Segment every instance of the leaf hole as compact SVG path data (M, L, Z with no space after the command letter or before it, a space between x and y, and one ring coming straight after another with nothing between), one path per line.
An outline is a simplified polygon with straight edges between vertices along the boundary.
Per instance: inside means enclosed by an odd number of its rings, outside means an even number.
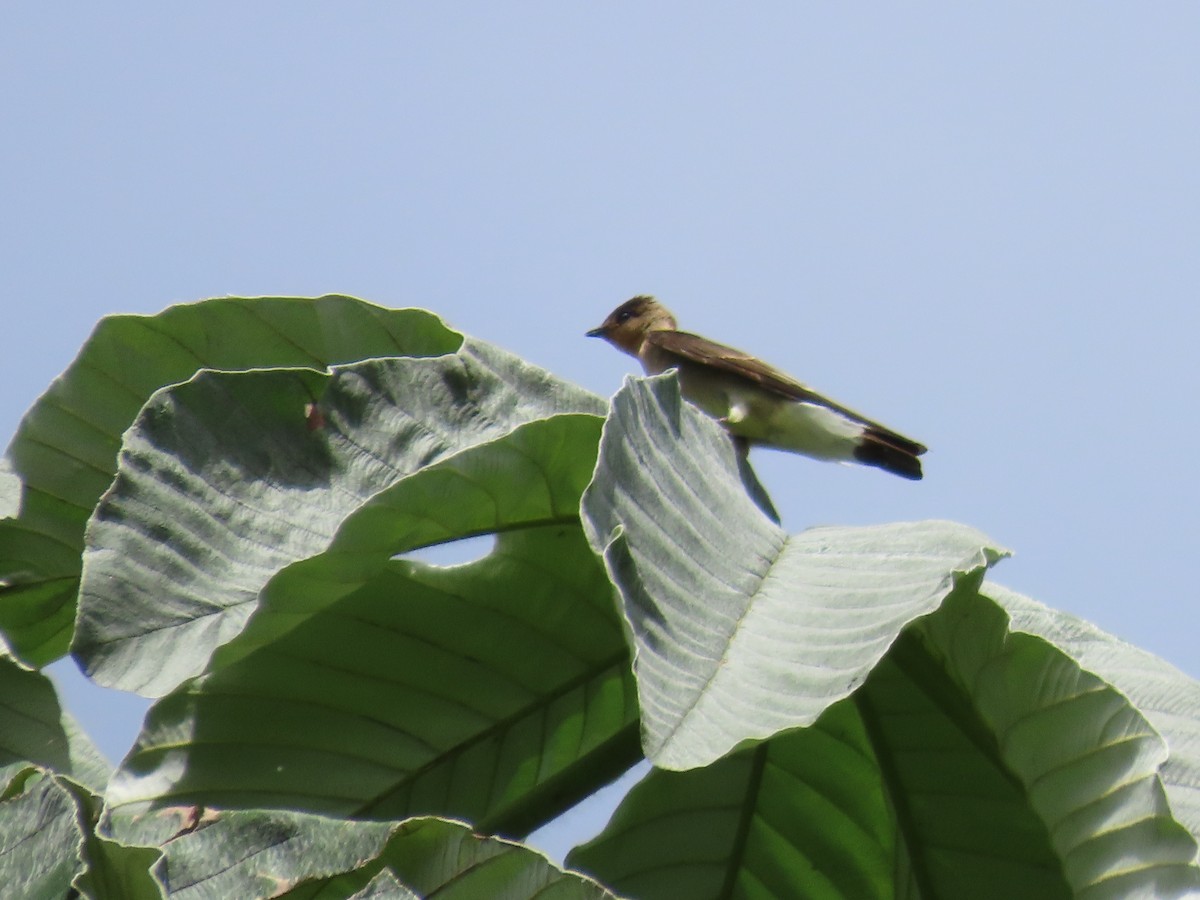
M434 566L447 567L470 564L483 559L492 553L496 545L496 534L487 533L431 545L402 554L397 558Z

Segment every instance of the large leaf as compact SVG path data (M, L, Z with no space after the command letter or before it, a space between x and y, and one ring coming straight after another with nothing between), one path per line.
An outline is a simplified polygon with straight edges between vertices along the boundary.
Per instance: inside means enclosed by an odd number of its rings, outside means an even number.
M154 900L162 895L150 881L148 869L158 854L154 850L116 846L97 837L92 829L99 816L98 795L102 794L112 769L73 719L61 709L54 685L44 673L30 670L12 658L0 655L0 836L0 873L0 896L63 897L73 883L88 897L118 900Z
M283 636L211 675L192 681L151 708L142 734L109 787L109 806L124 816L183 803L245 808L271 806L383 819L433 813L473 819L481 829L521 835L560 812L638 759L637 713L626 648L611 603L608 584L575 525L507 531L492 554L476 563L448 568L396 561L383 574ZM122 835L125 839L157 843L164 834L153 831Z
M306 894L339 876L365 869L364 881L380 869L378 859L395 827L387 823L349 823L317 816L283 812L221 812L205 818L167 844L157 871L171 898L194 900L201 898L244 898L277 897L303 883Z
M703 764L740 741L769 739L694 773L655 772L633 792L600 838L570 858L618 889L646 897L756 895L777 897L1012 896L1185 896L1199 889L1195 840L1172 815L1163 781L1169 748L1126 696L1084 669L1051 643L1028 634L1010 634L1005 613L977 591L984 567L997 553L967 529L932 522L871 529L814 529L792 538L782 533L746 498L732 448L718 429L680 401L673 377L630 382L612 403L594 479L582 501L590 541L603 552L632 627L648 754L667 767ZM1159 706L1195 720L1194 691L1156 671ZM1100 641L1041 608L1020 609L1060 639ZM1173 775L1183 786L1195 761L1189 744ZM1195 723L1180 732L1194 739Z
M1200 874L1194 866L1195 845L1162 802L1160 740L1127 700L1042 639L1008 631L1005 614L966 585L901 637L854 695L831 707L809 728L786 732L702 769L679 773L656 770L626 798L603 833L568 859L619 891L646 898L750 896L855 898L932 897L1184 897L1200 890Z
M92 525L78 648L99 676L156 692L207 666L209 672L178 687L151 710L135 748L110 786L108 800L122 815L178 805L271 806L384 819L427 813L470 817L482 828L516 834L531 830L639 758L629 653L604 572L581 536L578 501L594 466L603 403L487 345L469 341L457 354L426 360L380 360L339 369L320 398L323 426L312 435L287 398L294 378L320 377L292 371L204 375L159 394L127 436L122 472ZM394 555L487 532L498 535L494 552L473 564L441 568ZM117 835L158 844L163 834Z
M346 297L331 296L316 299L226 298L172 307L157 316L119 315L103 319L76 359L25 416L7 453L14 474L22 480L19 518L0 522L0 627L22 658L41 665L63 654L72 635L85 526L97 502L113 480L122 433L133 422L144 402L159 388L187 380L200 369L240 370L277 366L323 370L331 365L384 356L423 356L454 352L462 340L431 314L418 310L389 310ZM12 500L0 498L0 514L11 514Z
M920 633L953 684L966 693L984 729L996 743L996 754L1027 794L1030 806L1049 830L1053 848L1076 895L1092 897L1194 896L1200 889L1196 839L1173 816L1162 784L1162 773L1170 747L1126 695L1082 667L1059 648L1033 635L1008 631L1009 616L982 595L955 598L939 615L921 623Z
M336 548L321 564L305 567L293 593L321 593L317 606L352 590L396 552L466 534L455 517L467 517L474 531L502 528L509 514L527 521L532 508L543 522L574 520L576 490L556 490L551 476L583 484L596 438L568 424L548 437L580 455L577 464L553 458L563 447L534 442L548 459L524 462L520 441L501 441L519 427L553 416L600 412L601 401L487 344L471 341L454 354L433 358L391 358L338 367L332 377L304 369L240 373L206 372L154 395L125 437L119 473L89 525L75 652L97 682L158 697L204 669L213 651L241 631L271 579L289 565ZM448 457L500 441L477 465L503 475L495 496L475 496L469 510L456 510L442 498L427 496L420 514L432 527L393 529L383 541L377 533L379 502L337 543L341 525L376 495ZM303 413L305 396L320 395L318 428ZM384 510L383 518L412 520L410 510ZM438 528L444 518L454 529Z
M6 896L28 900L57 900L68 895L72 880L83 865L83 846L84 838L71 792L52 775L30 770L18 783L9 785L9 793L0 802L0 888Z
M866 677L905 625L937 608L960 576L979 572L1002 554L980 533L955 523L933 522L865 528L817 528L789 537L747 495L733 444L715 423L681 400L674 373L654 379L630 379L613 400L593 481L582 499L588 540L604 557L632 630L646 753L659 767L684 768L710 763L744 740L765 738L783 728L811 723L829 706L850 694Z
M705 767L682 772L655 769L628 794L601 835L568 856L568 864L593 873L613 889L640 898L713 898L737 896L874 898L888 896L898 847L870 742L849 700L835 705L811 727L733 754Z
M1155 752L1165 757L1157 769L1174 817L1200 842L1200 683L1153 654L1129 644L1072 615L1060 612L994 583L986 583L982 592L1002 607L1011 618L1013 630L1029 633L1049 642L1077 661L1082 668L1102 679L1126 696L1166 744Z
M152 872L162 855L159 848L128 844L113 839L97 828L103 810L101 798L66 781L72 791L79 809L79 819L85 826L84 865L77 873L73 883L83 896L92 900L161 900L164 896L164 887Z
M269 812L221 812L207 817L169 843L157 870L172 900L276 897L297 900L374 897L501 898L512 900L600 900L614 896L586 878L561 871L532 849L501 840L478 837L461 823L434 819L415 819L397 823L348 822L286 811Z
M539 853L516 843L497 839L482 839L459 823L425 817L402 823L397 837L392 840L383 858L404 884L410 885L423 897L436 897L440 900L474 900L485 897L494 900L598 900L615 896L591 880L574 873L560 870Z

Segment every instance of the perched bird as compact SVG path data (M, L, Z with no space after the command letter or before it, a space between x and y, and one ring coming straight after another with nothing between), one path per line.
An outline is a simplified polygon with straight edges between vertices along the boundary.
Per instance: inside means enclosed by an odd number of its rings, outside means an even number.
M648 375L658 374L672 368L677 369L682 395L721 423L731 434L747 443L791 451L825 460L854 462L877 467L908 479L922 479L920 456L928 448L823 397L791 377L751 355L676 328L676 319L651 296L637 296L617 307L600 326L586 332L637 358Z

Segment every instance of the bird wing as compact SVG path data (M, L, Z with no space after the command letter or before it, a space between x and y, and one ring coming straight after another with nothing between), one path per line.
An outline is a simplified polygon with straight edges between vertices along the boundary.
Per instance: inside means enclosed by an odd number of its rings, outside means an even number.
M829 408L864 426L877 438L910 454L919 455L926 451L926 447L818 394L792 377L748 353L721 344L691 333L672 330L656 330L648 333L645 339L662 351L686 361L713 368L746 380L770 392L793 401L809 403Z

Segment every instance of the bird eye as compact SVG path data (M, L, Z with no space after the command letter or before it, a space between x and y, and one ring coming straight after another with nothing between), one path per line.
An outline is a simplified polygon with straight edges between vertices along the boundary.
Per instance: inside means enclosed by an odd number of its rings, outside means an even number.
M616 320L618 324L623 324L633 317L633 312L630 310L623 310L617 314Z

